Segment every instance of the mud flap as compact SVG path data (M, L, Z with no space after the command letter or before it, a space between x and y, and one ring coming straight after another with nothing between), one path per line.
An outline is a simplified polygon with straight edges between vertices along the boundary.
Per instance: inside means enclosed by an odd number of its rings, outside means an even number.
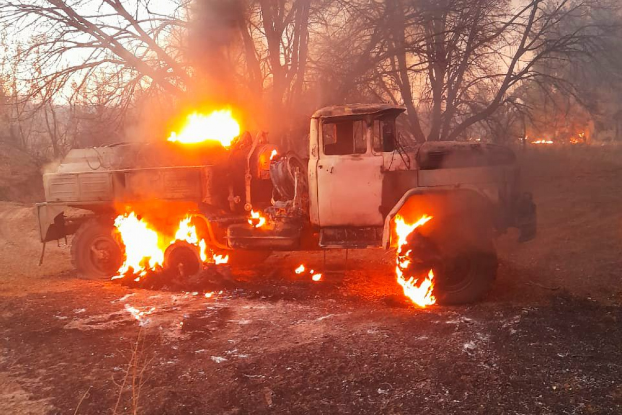
M62 205L58 206L45 203L39 203L35 205L35 211L37 219L41 242L47 242L64 238L66 234L64 215L63 212L66 206Z
M516 206L516 213L515 226L519 229L520 233L518 240L520 242L526 242L535 238L537 231L537 211L535 203L533 201L533 197L531 193L524 193L518 200Z

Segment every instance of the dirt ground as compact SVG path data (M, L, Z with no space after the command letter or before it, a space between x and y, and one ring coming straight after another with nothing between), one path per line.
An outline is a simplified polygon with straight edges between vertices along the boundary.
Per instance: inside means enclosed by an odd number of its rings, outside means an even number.
M70 263L68 246L50 244L42 266L37 266L40 252L31 205L0 203L0 414L76 414L137 413L141 414L358 413L605 414L622 413L622 153L620 148L578 148L534 150L522 155L523 175L538 203L539 227L537 240L517 244L515 232L499 237L500 265L498 279L486 301L472 306L416 308L404 301L391 269L392 256L383 251L350 252L346 271L329 273L317 284L292 272L301 261L323 271L344 270L345 252L331 251L325 263L321 254L280 254L256 269L233 271L238 284L208 298L201 294L131 289L109 282L77 280ZM134 318L131 307L145 313Z

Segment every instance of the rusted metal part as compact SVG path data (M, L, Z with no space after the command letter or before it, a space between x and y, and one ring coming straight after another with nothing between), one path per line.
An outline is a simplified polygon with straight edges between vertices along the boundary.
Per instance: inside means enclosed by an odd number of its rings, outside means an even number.
M245 202L244 209L248 212L252 211L251 188L252 177L251 168L251 159L259 143L261 137L258 133L254 139L253 139L251 147L248 153L246 158L245 175Z
M35 206L35 216L37 217L39 233L41 242L47 242L59 239L65 236L65 224L63 212L67 209L67 205L61 204L37 203Z
M484 167L507 165L515 164L516 160L514 153L509 149L499 145L483 143L453 142L426 142L419 147L416 156L417 164L421 170L447 169L457 168Z
M176 241L167 248L164 254L164 262L163 264L165 269L174 270L181 276L184 277L192 275L199 271L202 263L198 246L189 243L185 241Z
M423 187L411 189L405 193L385 217L382 238L382 247L389 249L391 245L392 220L395 217L411 198L419 196L452 195L456 194L458 192L467 192L477 198L485 205L492 204L486 193L484 193L480 187L467 185L459 188L459 189L453 186L440 186L432 188L425 188ZM432 212L426 212L429 214L435 214ZM457 205L455 208L459 208Z
M209 198L209 189L202 187L203 178L209 175L210 166L200 167L166 167L123 170L111 170L103 172L55 173L44 174L44 184L46 200L50 202L61 202L78 206L85 203L99 202L134 201L154 199L165 200L192 200L201 201Z
M529 193L523 193L518 199L515 206L514 226L520 230L519 242L526 242L535 238L537 231L537 212L535 203L533 201L533 196Z
M382 226L377 227L339 227L323 228L320 233L320 241L319 243L322 248L343 248L360 249L374 247L380 247L382 240Z
M295 155L289 154L287 156L271 164L270 169L270 176L274 187L281 197L287 200L294 200L298 196L297 191L296 176L298 172L299 176L306 171L305 170L303 161ZM307 182L305 178L300 177L299 183L299 187L306 187Z
M410 190L418 187L418 170L399 170L397 171L384 171L382 181L382 202L379 209L384 218L396 204L405 193Z
M317 110L312 116L312 118L344 117L356 115L368 115L392 112L401 113L406 110L404 107L387 104L351 104L349 105L329 106Z
M300 224L296 223L280 223L275 226L266 228L256 228L248 224L235 224L228 227L227 232L227 237L229 246L235 249L258 250L296 250L300 246L301 228Z

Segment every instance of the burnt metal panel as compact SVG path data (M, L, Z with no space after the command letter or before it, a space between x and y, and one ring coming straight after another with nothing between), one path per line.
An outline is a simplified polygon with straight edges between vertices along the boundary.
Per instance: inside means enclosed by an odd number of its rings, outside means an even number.
M508 148L500 145L479 143L449 142L428 142L421 145L417 154L417 163L422 170L428 170L492 166L509 165L514 164L516 160L514 153Z
M256 228L246 223L234 224L227 228L227 238L229 246L235 249L258 250L296 250L300 245L301 228L299 225L281 224L279 226L270 228Z
M476 185L486 183L496 183L505 181L505 167L473 167L471 168L461 168L430 170L423 170L419 171L419 186L425 187L446 186L458 186L464 184Z
M383 227L331 227L329 228L323 228L320 232L320 240L319 245L324 248L344 248L361 249L371 247L381 247Z
M134 170L125 172L125 197L129 199L143 199L152 198L173 200L180 199L188 199L201 200L202 196L201 173L201 168L197 167L173 167L169 168L159 168Z
M79 201L99 201L110 200L114 197L111 173L107 172L101 173L89 173L78 175L79 193Z
M65 236L65 228L64 215L63 213L67 206L63 205L54 205L46 203L37 203L35 206L35 214L37 218L40 237L41 242L47 242L53 240L59 239Z
M400 199L408 190L418 187L418 171L414 170L402 170L400 171L385 171L383 175L382 188L382 203L380 207L380 211L383 217L386 217L387 215Z
M405 111L405 107L387 104L349 104L347 105L342 105L325 107L318 110L313 114L312 118L329 117L343 117L355 115L366 115L377 114L385 112L395 112L400 113Z
M79 196L78 174L44 174L44 181L45 197L47 201L77 201Z

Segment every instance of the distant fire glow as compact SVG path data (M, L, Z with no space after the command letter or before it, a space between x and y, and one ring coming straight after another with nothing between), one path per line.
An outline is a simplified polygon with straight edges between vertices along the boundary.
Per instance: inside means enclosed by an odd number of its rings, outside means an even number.
M555 143L551 140L536 140L531 142L533 144L553 144Z
M300 274L304 272L305 271L305 267L302 263L298 268L295 269L295 273L298 274Z
M183 144L201 143L207 141L218 141L223 147L228 148L234 139L240 135L240 125L233 117L230 110L215 111L208 115L194 113L188 116L185 124L179 132L172 132L167 141L185 143Z
M420 275L408 275L408 268L413 258L417 253L412 251L407 242L410 234L414 232L417 228L426 224L432 217L424 214L419 220L411 224L406 223L403 217L398 215L395 219L395 228L398 239L397 246L396 269L397 281L403 289L404 293L412 302L421 307L425 307L436 303L436 299L433 294L434 284L434 273L431 268L426 274Z

